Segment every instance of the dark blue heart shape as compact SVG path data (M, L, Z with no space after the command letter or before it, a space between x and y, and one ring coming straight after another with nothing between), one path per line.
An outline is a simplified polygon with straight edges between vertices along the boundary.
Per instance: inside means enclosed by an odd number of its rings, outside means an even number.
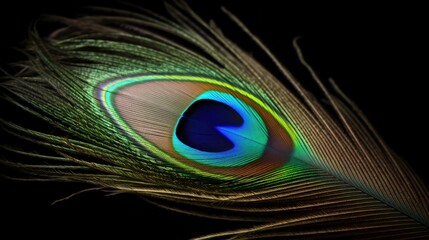
M216 127L225 126L241 126L243 123L243 118L231 107L223 103L213 100L203 99L194 102L183 114L176 128L176 137L182 142L192 148L207 152L223 152L231 149L235 146L231 141L220 132L218 131Z

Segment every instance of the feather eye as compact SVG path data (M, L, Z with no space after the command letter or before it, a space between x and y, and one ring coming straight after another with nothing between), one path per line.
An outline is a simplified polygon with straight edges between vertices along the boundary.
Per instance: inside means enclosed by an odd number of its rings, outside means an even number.
M11 134L38 145L42 150L3 146L13 154L31 156L31 160L1 160L1 164L19 169L30 177L45 180L87 182L116 192L137 194L159 206L194 215L227 220L249 222L247 228L205 235L201 239L230 237L237 239L280 237L291 239L338 239L346 236L351 239L404 238L402 239L429 238L429 191L412 170L387 147L356 107L334 84L327 87L305 60L295 40L294 45L300 60L329 104L321 104L244 24L224 8L224 13L272 60L288 87L256 60L225 36L214 23L205 23L185 2L179 1L167 6L171 19L146 10L127 10L95 8L96 14L73 19L53 17L48 20L64 25L46 38L33 31L27 52L29 60L21 64L22 70L2 84L7 100L46 122L56 130L27 128L11 121L1 120L2 127Z
M237 176L248 176L262 174L280 167L286 163L293 149L292 134L291 128L263 102L251 94L223 82L205 77L180 75L144 75L121 79L115 79L102 82L97 88L97 95L104 110L123 131L141 146L145 148L152 147L162 159L168 159L174 164L199 171L203 174L215 174Z

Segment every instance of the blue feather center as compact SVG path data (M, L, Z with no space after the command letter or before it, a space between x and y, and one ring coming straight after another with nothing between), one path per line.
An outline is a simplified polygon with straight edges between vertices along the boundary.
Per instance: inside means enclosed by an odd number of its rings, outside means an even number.
M183 114L176 128L176 134L179 140L190 147L203 151L210 152L223 152L231 149L234 147L234 143L232 142L219 131L218 127L221 126L229 127L240 126L243 124L243 118L231 107L223 103L213 100L203 99L194 102Z
M217 167L235 167L245 165L260 158L264 153L268 140L268 132L264 122L255 110L243 101L227 93L211 90L199 95L183 112L176 124L173 139L173 146L176 151L183 156L199 163Z

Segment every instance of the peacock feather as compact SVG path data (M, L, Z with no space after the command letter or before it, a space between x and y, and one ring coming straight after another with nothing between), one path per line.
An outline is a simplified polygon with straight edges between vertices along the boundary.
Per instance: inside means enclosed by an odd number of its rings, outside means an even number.
M35 145L31 150L8 144L1 147L11 153L26 156L25 160L1 159L3 166L18 169L30 179L41 180L84 182L119 193L137 194L158 206L194 215L227 220L249 222L249 227L217 233L208 233L198 239L221 238L246 239L278 237L284 239L425 239L429 238L429 191L408 165L396 156L385 144L357 108L338 88L332 80L328 87L306 62L296 39L294 45L303 66L307 69L329 104L322 104L301 83L239 19L224 8L224 13L272 60L288 83L284 85L277 77L225 36L214 22L206 23L183 1L165 5L171 17L166 17L144 9L129 10L94 8L97 14L77 18L51 17L46 20L62 25L45 38L33 30L26 52L29 59L18 65L20 70L1 84L4 98L47 123L52 129L43 131L7 120L1 120L3 130Z

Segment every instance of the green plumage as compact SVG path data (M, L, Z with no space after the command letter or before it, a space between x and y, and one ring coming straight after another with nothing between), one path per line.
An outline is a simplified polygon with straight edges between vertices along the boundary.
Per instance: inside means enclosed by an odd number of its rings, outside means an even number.
M229 237L243 239L277 237L292 239L322 238L329 239L346 237L351 239L390 238L429 238L429 193L427 188L404 163L393 154L373 131L363 117L353 111L347 99L340 99L341 94L330 92L304 60L295 44L301 61L308 69L330 103L334 113L330 114L271 53L234 15L225 10L226 15L258 44L275 63L294 89L288 89L271 73L221 33L214 24L207 24L184 3L180 2L166 7L173 18L164 18L150 12L135 12L98 8L99 15L71 19L58 17L51 19L66 26L44 39L34 31L28 48L29 57L21 71L2 84L8 100L50 124L56 131L41 132L3 119L1 125L9 132L50 150L41 153L13 146L4 146L7 150L32 157L37 160L17 162L12 159L2 160L3 165L18 168L33 177L59 181L87 182L102 187L158 199L154 203L170 209L213 218L251 222L250 228L206 235L200 238ZM238 136L232 146L244 146L233 153L235 164L228 165L228 154L218 158L226 162L205 164L209 154L175 145L173 140L179 126L179 120L195 101L208 91L216 91L210 97L238 112L250 112L249 116L241 114L244 121L255 122L250 131L230 136ZM256 157L244 155L259 144L263 147L255 149ZM183 141L201 136L188 132ZM216 159L218 152L210 154ZM254 134L258 128L262 133Z

